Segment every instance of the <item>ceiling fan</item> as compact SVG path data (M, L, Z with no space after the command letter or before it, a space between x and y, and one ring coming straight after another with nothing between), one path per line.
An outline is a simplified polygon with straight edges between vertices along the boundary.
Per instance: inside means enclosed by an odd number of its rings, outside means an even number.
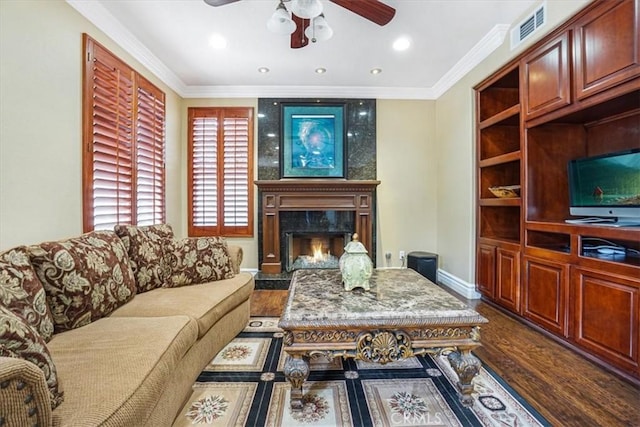
M381 26L385 25L391 21L395 14L395 9L385 4L378 0L328 0L364 18ZM309 37L305 36L305 31L311 23L311 19L302 18L292 13L291 17L296 26L295 30L291 35L291 48L301 48L309 44ZM204 0L205 3L215 7L222 6L239 1L240 0ZM281 0L287 2L292 0Z

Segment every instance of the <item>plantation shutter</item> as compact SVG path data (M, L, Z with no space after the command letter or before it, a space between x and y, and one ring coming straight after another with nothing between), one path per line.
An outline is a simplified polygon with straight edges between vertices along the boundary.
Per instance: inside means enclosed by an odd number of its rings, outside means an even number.
M165 106L164 92L162 92L141 76L137 76L136 153L136 167L137 225L150 225L165 222L165 185L164 168L165 164L164 155L164 128Z
M84 166L85 200L89 202L84 211L84 231L104 229L112 229L116 223L131 223L133 218L133 175L132 152L133 104L133 72L98 45L93 45L92 58L86 58L89 62L88 78L86 82L89 94L86 98L91 108L86 112L91 128L90 139L86 141Z
M249 144L249 129L251 124L248 117L224 117L224 141L223 154L224 158L223 177L224 186L223 191L224 196L223 209L224 225L222 234L231 234L249 226L249 220L249 174L249 154L248 150Z
M164 143L164 126L165 118L164 93L140 76L131 68L85 34L84 39L83 142L83 231L111 229L117 224L147 225L165 222Z
M192 210L190 215L192 228L201 230L194 235L200 235L208 228L218 228L218 218L217 211L218 201L217 196L218 190L217 161L218 117L195 117L191 118L192 140L190 147L190 167L191 189L190 194L191 198L190 205Z
M189 164L189 235L196 236L213 235L236 236L251 236L253 232L253 185L250 181L252 174L253 120L253 110L249 108L189 108L189 146L188 150Z

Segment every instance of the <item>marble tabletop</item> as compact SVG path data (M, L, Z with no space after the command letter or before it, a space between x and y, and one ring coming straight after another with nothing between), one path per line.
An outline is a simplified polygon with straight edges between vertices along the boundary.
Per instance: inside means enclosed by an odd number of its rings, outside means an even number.
M367 292L359 288L351 291L345 291L341 281L340 271L335 269L296 270L292 279L287 303L280 320L280 327L286 328L297 327L333 326L357 326L364 324L371 326L473 325L489 322L465 303L411 269L399 269L375 270L370 280L371 289Z

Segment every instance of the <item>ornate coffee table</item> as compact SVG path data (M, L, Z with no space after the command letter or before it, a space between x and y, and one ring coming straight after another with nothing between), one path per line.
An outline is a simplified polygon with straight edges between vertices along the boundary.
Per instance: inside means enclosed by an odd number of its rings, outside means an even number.
M473 379L479 372L482 363L470 352L480 345L480 325L489 321L461 301L411 269L375 270L370 280L371 290L365 292L361 290L345 291L342 284L340 270L296 270L291 283L288 300L278 325L284 330L284 349L290 356L284 366L284 374L291 385L291 407L294 412L302 409L303 384L309 374L309 359L323 356L329 358L340 357L384 364L417 355L430 354L446 354L459 379L458 388L463 406L472 406Z

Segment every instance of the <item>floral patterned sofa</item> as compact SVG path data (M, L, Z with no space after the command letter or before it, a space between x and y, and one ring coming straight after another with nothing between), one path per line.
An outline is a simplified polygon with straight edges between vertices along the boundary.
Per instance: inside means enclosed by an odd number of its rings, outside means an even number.
M0 426L169 426L182 408L198 375L215 354L241 331L249 319L249 305L254 283L252 274L240 272L242 249L228 244L223 238L199 238L175 239L169 225L144 227L117 226L114 231L96 231L70 239L14 248L0 254Z

